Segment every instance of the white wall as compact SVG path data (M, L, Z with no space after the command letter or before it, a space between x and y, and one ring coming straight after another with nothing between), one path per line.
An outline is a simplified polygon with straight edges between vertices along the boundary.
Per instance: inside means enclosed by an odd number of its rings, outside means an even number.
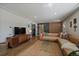
M63 23L66 27L67 32L73 35L78 36L79 36L79 10L77 11L73 14L71 15L73 16L71 16L64 21ZM74 31L74 27L73 20L75 17L77 20L77 27L78 27L76 31ZM72 21L72 28L70 28L70 21ZM64 30L63 29L63 31L64 31Z
M28 24L31 24L35 22L30 21L27 19L23 18L19 16L17 16L5 10L0 8L0 43L3 42L5 42L7 36L8 37L13 35L13 29L11 29L14 27L18 27L16 26L21 27L26 27L26 29L27 35L29 33L27 27L28 29ZM11 28L8 27L13 27ZM31 27L30 26L30 28L31 28Z

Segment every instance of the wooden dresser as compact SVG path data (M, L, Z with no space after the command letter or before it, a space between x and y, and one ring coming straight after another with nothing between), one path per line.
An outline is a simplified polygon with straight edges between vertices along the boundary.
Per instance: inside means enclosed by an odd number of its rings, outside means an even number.
M26 34L21 34L11 37L7 37L8 45L8 47L12 47L10 48L17 46L22 43L28 41L30 39L30 35Z

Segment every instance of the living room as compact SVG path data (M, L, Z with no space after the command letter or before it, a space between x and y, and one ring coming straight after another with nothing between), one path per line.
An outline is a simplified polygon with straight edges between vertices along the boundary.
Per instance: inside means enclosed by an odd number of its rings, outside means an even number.
M79 16L79 4L77 3L0 3L0 55L9 56L63 56L74 55L73 53L74 51L79 52L79 37L78 39L79 31L79 20L78 22ZM63 44L66 43L68 44Z

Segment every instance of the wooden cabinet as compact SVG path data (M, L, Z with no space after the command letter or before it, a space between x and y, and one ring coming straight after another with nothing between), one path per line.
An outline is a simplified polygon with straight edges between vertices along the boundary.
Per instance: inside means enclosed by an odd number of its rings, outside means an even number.
M62 23L60 22L51 22L53 23L49 23L49 32L52 33L58 33L62 31Z
M8 37L7 39L8 43L8 47L13 47L18 45L18 37Z
M8 43L8 47L14 47L20 44L29 40L30 39L29 35L23 34L18 35L13 37L8 37L7 39Z

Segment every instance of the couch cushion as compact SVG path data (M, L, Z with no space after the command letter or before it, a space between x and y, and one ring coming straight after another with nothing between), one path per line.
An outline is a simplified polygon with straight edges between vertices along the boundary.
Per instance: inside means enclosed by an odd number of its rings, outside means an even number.
M47 36L43 36L42 39L45 40L53 41L57 41L59 38L59 37Z
M65 43L70 42L68 40L59 38L58 40L61 45L63 45Z
M57 33L47 33L48 36L55 36L56 37L60 35Z
M65 39L58 39L58 40L61 45L61 49L63 49L67 52L65 53L68 54L72 52L73 51L79 50L77 46L73 43L72 43L69 41Z

